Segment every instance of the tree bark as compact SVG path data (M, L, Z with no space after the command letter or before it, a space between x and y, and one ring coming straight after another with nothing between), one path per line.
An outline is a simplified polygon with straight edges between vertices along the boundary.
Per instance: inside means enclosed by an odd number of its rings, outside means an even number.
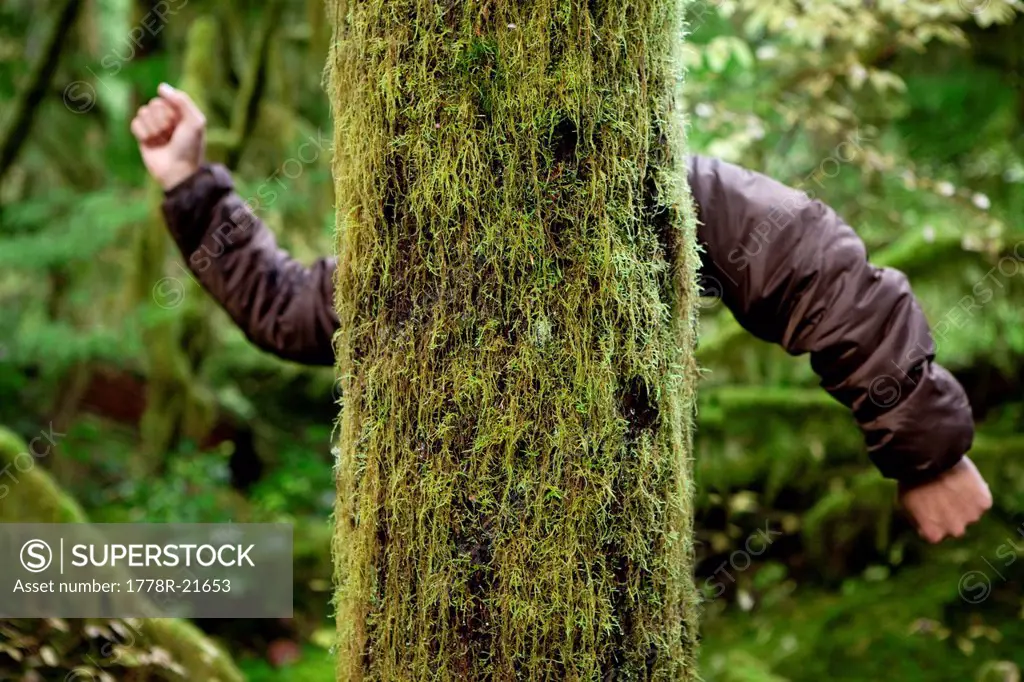
M344 395L339 427L335 554L340 680L696 680L696 594L692 579L691 432L697 374L693 355L697 262L694 214L685 180L677 51L683 35L681 0L554 0L433 3L420 0L329 0L327 12L336 32L327 70L335 123L334 169L337 207L339 370Z

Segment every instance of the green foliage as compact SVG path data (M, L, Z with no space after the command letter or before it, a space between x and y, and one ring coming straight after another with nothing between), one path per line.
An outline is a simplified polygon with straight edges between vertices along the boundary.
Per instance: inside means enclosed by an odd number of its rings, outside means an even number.
M336 662L333 656L323 649L307 645L302 652L302 659L297 663L280 668L276 668L264 661L256 660L242 663L242 667L247 676L248 682L333 682Z
M73 192L56 192L43 199L23 203L5 215L8 230L15 232L14 236L4 238L0 235L0 268L34 271L92 260L122 237L125 228L141 219L147 213L144 204L125 202L123 194L120 190L105 190L83 196Z
M283 460L287 462L287 466L275 471L262 480L251 492L251 503L262 512L271 515L279 514L306 515L322 518L328 517L334 506L334 482L332 470L318 451L307 446L300 448L285 448L282 453Z

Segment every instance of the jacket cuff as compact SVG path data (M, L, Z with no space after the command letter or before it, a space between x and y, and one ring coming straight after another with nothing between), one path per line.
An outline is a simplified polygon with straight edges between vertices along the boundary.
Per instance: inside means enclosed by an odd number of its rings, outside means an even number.
M930 481L955 466L972 447L974 432L974 424L970 406L963 388L947 370L939 365L928 362L916 383L910 386L910 393L894 407L874 420L862 424L871 459L885 477L895 479L906 485L917 485Z
M205 163L194 173L172 188L166 191L162 209L169 231L185 257L195 251L198 247L212 223L213 211L222 198L235 188L229 171L221 164Z

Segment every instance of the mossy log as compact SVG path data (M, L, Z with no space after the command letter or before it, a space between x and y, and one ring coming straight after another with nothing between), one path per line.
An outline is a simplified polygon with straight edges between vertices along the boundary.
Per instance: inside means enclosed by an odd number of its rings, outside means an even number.
M697 600L692 582L691 431L697 374L693 356L697 257L693 209L685 181L677 48L682 42L682 6L675 0L558 0L433 3L414 0L330 1L327 9L336 34L329 61L329 90L335 118L334 171L337 207L339 371L344 395L339 430L335 551L340 680L696 680Z
M0 426L0 471L9 471L16 482L5 476L4 483L8 486L0 500L0 523L36 523L85 524L89 521L80 506L58 486L29 452L27 445L9 430ZM244 678L230 657L191 623L177 619L144 619L133 621L145 641L137 644L159 647L169 652L176 661L190 673L188 679L221 682L244 682Z

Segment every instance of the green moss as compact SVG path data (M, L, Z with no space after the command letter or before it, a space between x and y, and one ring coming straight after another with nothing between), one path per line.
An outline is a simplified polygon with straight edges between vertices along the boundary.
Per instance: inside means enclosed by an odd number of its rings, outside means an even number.
M696 600L692 583L691 432L696 374L693 352L696 254L694 216L680 165L683 155L675 50L682 41L681 6L674 0L544 0L533 3L337 2L328 3L336 35L329 63L329 90L336 120L334 171L338 212L338 358L344 398L339 430L335 555L341 680L398 680L695 680Z
M0 426L0 471L8 472L4 475L4 486L0 488L0 523L87 523L85 513L73 498L65 494L29 453L27 445L16 434Z

